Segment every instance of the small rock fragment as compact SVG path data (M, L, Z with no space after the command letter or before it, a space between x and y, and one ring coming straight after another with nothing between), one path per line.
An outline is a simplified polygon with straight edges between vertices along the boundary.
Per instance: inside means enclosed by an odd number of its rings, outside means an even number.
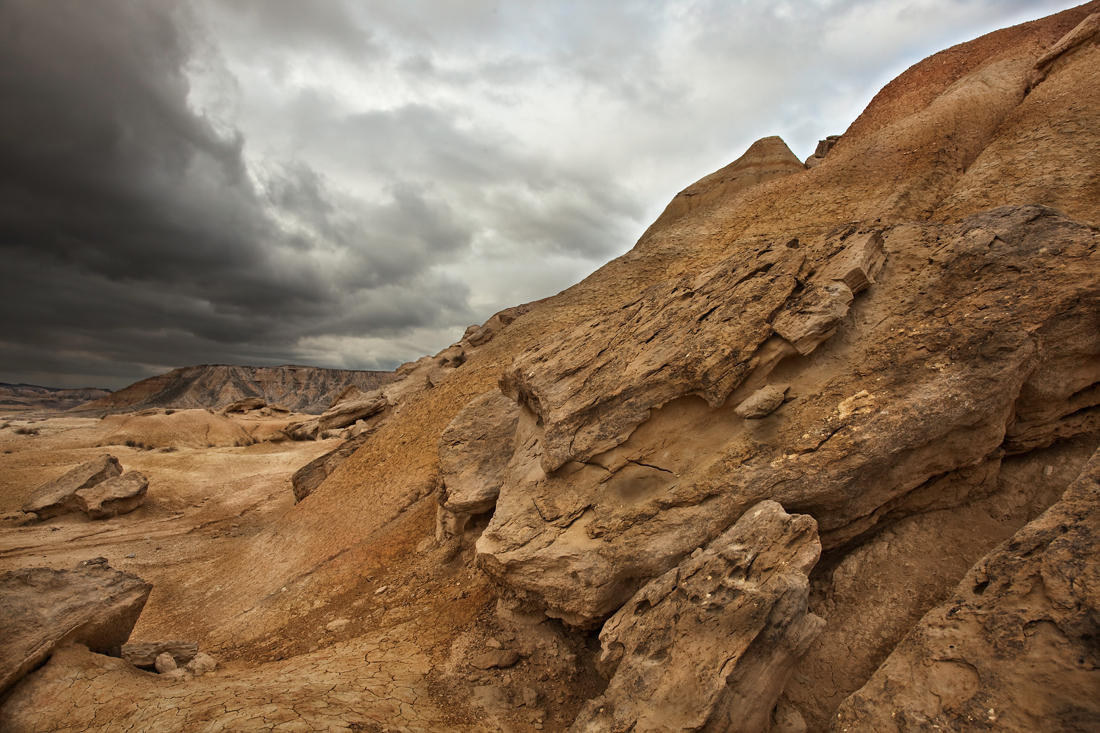
M474 656L470 661L471 666L480 669L489 669L496 668L503 669L508 668L516 664L520 660L520 656L515 650L494 650Z
M177 669L177 663L171 654L167 652L163 652L157 656L154 663L154 667L158 673L163 673Z
M186 666L187 670L196 676L201 676L216 669L218 662L210 655L200 651Z
M768 385L754 392L737 406L734 411L736 415L744 419L757 419L767 416L783 404L788 387L784 385Z

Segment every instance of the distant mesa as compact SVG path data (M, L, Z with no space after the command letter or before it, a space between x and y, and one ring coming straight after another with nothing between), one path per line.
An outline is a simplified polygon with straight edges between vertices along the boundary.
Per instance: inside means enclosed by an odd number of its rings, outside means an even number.
M238 403L275 405L291 411L319 414L329 407L337 396L352 387L368 392L392 381L395 377L394 372L331 369L305 366L256 367L225 365L202 365L181 368L142 380L118 391L79 405L72 413L98 415L155 408L187 409L191 408L222 409Z

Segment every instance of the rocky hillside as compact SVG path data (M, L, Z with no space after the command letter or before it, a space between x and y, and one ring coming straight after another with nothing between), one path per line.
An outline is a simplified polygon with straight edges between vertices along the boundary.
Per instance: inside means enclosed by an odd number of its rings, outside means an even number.
M0 412L49 411L66 410L90 401L100 399L108 396L112 393L107 389L92 388L62 389L23 384L0 383Z
M18 684L0 709L0 721L26 730L96 724L94 698L117 724L198 728L208 723L286 726L408 730L753 731L1091 730L1100 718L1100 483L1100 0L936 53L887 85L853 124L807 168L774 137L682 193L629 252L556 297L499 314L441 353L401 367L395 380L320 419L315 434L343 414L357 415L348 443L315 462L309 491L267 528L246 536L218 563L195 567L138 621L142 633L193 639L248 667L194 681L170 695L116 661L72 650Z
M244 398L257 397L268 403L277 404L296 412L319 413L325 410L337 396L351 386L370 391L392 380L392 372L345 370L300 366L258 367L221 365L202 365L176 369L164 374L145 379L94 401L83 404L75 411L81 414L103 414L154 408L221 408Z

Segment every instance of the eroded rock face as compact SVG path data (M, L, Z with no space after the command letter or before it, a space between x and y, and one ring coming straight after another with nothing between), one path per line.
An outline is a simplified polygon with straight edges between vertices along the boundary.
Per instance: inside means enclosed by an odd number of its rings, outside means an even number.
M574 731L649 730L761 731L767 729L773 709L794 664L825 622L807 611L808 574L821 552L813 518L787 514L777 502L765 501L750 509L735 525L669 571L646 584L605 624L600 636L602 653L598 664L611 679L605 692L585 705L574 724Z
M32 568L0 573L0 618L4 618L4 632L0 637L0 692L5 691L22 677L45 661L57 647L71 643L83 644L93 651L117 656L129 636L153 586L131 574L111 569L103 559L80 564L75 570L62 571L45 568Z
M79 490L75 494L78 508L93 519L104 519L131 512L144 502L149 482L145 475L137 471L130 471L118 476L112 477L93 486Z
M1059 502L980 561L963 579L952 598L927 614L870 679L840 707L834 729L841 731L959 730L977 727L1013 731L1089 729L1100 719L1100 699L1096 694L1100 680L1100 653L1095 642L1100 630L1100 562L1095 551L1100 538L1100 456L1097 452Z
M693 548L707 544L755 502L769 498L818 518L824 545L838 546L924 502L942 474L979 464L1003 449L1019 450L1095 429L1100 415L1095 369L1100 348L1100 283L1096 283L1098 232L1043 207L1003 207L948 227L933 223L899 227L882 235L882 249L898 263L875 274L874 233L852 233L779 249L751 241L737 247L736 265L707 272L700 287L671 286L586 326L549 348L523 355L504 380L527 409L517 429L516 446L493 518L477 544L481 566L514 596L572 624L593 625L612 613L648 579L666 571ZM765 383L775 367L799 397L755 428L735 415L731 408ZM778 342L765 314L805 316L804 339L787 330L795 345L819 350L844 335L817 370L788 344L779 367L769 350ZM823 328L812 293L836 285L851 293L865 282L878 281ZM692 393L709 396L707 403L674 397ZM799 272L806 285L794 293ZM674 336L663 337L675 317Z
M42 520L73 511L79 508L77 492L94 486L110 478L118 476L123 472L117 459L109 455L105 455L75 467L64 475L37 488L22 508L24 512L34 513Z
M439 453L444 490L441 496L440 534L447 536L460 534L469 516L489 511L495 504L508 462L513 452L513 443L520 411L515 402L495 390L477 398L459 413L441 435Z

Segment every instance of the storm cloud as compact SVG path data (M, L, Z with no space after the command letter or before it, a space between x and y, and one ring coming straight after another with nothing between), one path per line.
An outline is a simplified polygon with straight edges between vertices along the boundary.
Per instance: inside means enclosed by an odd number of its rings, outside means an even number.
M170 2L0 0L0 239L5 290L0 315L0 379L63 386L117 386L177 366L199 363L300 364L383 369L442 347L499 308L553 294L627 249L677 190L737 156L756 137L780 133L800 156L808 155L818 137L842 131L882 83L928 53L985 31L1068 7L1070 3L1014 0L822 0L811 2L365 2L266 0Z

